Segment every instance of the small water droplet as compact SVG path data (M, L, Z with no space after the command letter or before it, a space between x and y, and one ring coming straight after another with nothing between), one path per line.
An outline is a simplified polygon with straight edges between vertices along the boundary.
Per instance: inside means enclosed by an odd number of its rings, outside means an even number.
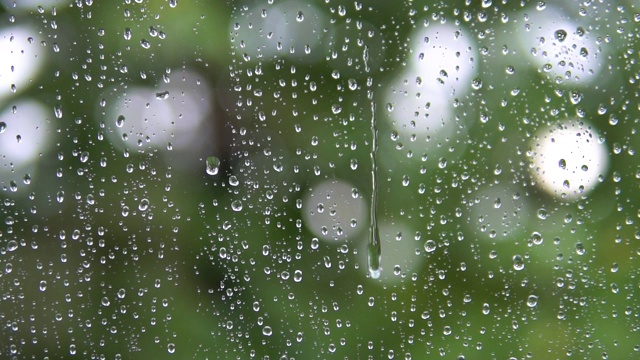
M513 267L515 270L520 271L524 269L525 265L523 257L520 255L514 255L512 259L513 263Z
M121 128L124 124L126 119L125 118L123 115L119 115L116 120L116 126Z
M543 238L541 234L539 232L535 231L531 234L531 240L534 245L539 245L543 243Z
M297 21L300 22L304 21L304 13L303 15L302 11L298 11L296 18Z
M565 170L567 165L565 159L560 159L558 164L561 169Z
M164 100L168 98L169 98L169 91L164 91L162 92L157 92L156 95L156 99L160 100Z
M232 210L238 212L242 210L243 206L241 201L239 200L234 200L231 204L231 206Z
M54 113L56 118L61 119L63 114L62 112L62 108L60 104L56 104L54 107Z
M213 176L214 175L218 174L219 171L220 161L216 156L208 156L205 162L206 168L206 173Z
M272 328L269 326L265 326L264 328L263 326L262 332L264 336L271 336L272 334Z
M152 46L151 45L146 39L142 39L141 41L140 39L140 44L143 48L148 49Z
M149 200L145 198L141 200L138 206L138 208L140 211L144 211L148 209L149 204Z
M548 214L547 210L543 208L540 208L537 212L537 216L539 219L544 220L547 218Z
M538 296L534 295L529 295L527 299L527 306L529 306L531 308L536 307L538 303Z
M424 248L426 252L430 253L435 251L437 247L437 245L435 241L430 239L424 243Z
M584 47L582 47L579 52L580 56L584 58L588 57L589 54L587 49Z
M565 30L561 29L558 30L554 32L556 33L554 34L556 39L561 42L564 42L567 36L567 32Z
M18 242L15 240L11 240L7 242L7 250L10 252L14 251L18 249Z

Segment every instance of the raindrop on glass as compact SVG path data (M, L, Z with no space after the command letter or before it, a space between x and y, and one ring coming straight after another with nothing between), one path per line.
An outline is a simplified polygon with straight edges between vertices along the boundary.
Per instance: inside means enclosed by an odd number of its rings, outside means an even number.
M220 161L217 157L213 156L208 156L205 162L206 168L206 173L209 175L215 175L219 172Z

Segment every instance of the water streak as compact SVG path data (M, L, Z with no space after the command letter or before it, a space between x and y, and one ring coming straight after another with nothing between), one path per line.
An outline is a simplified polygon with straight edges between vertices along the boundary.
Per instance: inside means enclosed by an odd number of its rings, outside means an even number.
M377 203L378 199L377 170L377 163L376 156L378 145L378 131L375 118L375 104L372 100L371 105L372 116L371 117L372 139L372 146L370 154L372 167L371 168L372 187L371 192L370 217L370 233L368 247L368 267L370 276L375 279L380 277L381 269L380 265L381 257L381 246L378 226L377 221Z
M370 88L367 93L368 100L370 100L372 139L370 155L371 159L371 177L372 185L371 192L370 215L370 229L367 253L368 257L368 268L370 276L375 279L379 278L381 273L381 268L380 264L381 258L381 245L377 220L377 203L378 199L377 168L377 161L376 156L378 148L378 131L376 121L376 108L373 96L373 92ZM363 59L365 72L369 73L371 69L369 65L369 48L365 44L363 52ZM373 82L372 77L368 77L367 82L367 86L372 88Z

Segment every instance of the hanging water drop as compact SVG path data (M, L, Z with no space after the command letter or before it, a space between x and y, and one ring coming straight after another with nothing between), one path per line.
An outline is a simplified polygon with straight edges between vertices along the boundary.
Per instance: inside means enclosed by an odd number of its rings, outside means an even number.
M205 169L207 174L212 176L217 174L219 170L220 162L220 161L217 157L213 156L209 156L205 161L206 169Z
M381 246L377 221L377 193L378 189L377 180L377 163L376 156L378 145L378 132L375 117L375 103L371 102L371 107L372 115L371 119L372 135L372 146L370 154L372 167L371 170L372 188L371 192L370 229L368 249L368 267L370 276L375 279L380 278L381 270L380 264L381 260Z

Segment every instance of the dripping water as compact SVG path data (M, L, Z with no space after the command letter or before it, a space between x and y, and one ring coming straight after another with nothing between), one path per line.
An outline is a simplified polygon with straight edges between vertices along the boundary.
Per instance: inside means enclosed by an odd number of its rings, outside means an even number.
M378 190L377 179L377 163L376 156L378 145L378 132L375 119L375 104L372 100L371 105L372 116L371 117L372 139L372 146L370 154L372 167L371 168L372 189L371 190L370 221L370 230L368 248L368 267L370 276L375 279L380 277L381 269L380 265L381 255L381 246L377 221L377 195Z
M372 186L371 191L370 216L370 226L368 248L367 254L368 256L368 268L370 276L375 279L379 278L381 271L380 263L381 259L381 246L377 221L377 198L378 194L377 175L377 161L376 157L378 145L378 133L375 115L376 109L372 91L369 91L368 96L371 101L371 117L372 143L370 155L371 159L371 182ZM363 53L363 59L366 73L370 72L369 61L369 47L365 45ZM373 85L369 77L368 84Z

